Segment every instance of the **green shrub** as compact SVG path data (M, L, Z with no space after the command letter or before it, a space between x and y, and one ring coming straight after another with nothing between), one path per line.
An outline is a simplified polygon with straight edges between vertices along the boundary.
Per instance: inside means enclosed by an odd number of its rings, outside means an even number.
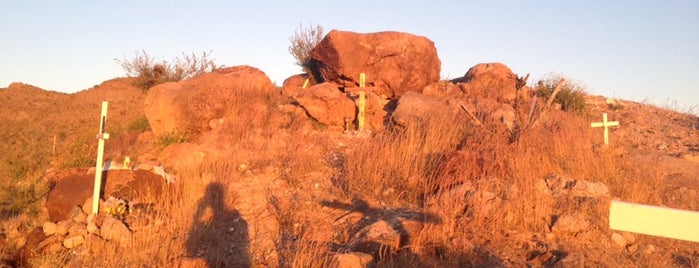
M169 62L165 60L158 61L153 57L149 56L144 50L140 51L136 51L133 59L114 59L125 71L128 77L136 77L134 85L143 89L148 89L153 86L163 83L180 81L203 73L211 72L218 69L213 60L209 58L211 52L203 52L200 57L193 53L190 55L183 53L181 58L177 57L173 60Z
M41 175L37 172L30 172L23 178L13 183L6 181L0 184L0 215L11 215L15 214L28 213L29 215L36 216L40 210L41 200L45 197L49 190L48 185L43 180Z
M571 82L569 79L565 79L565 81L561 86L560 90L553 101L561 105L562 110L582 114L585 112L586 106L584 90L581 86ZM537 96L542 97L547 100L550 98L556 86L562 77L560 76L550 76L550 77L539 81L536 90Z
M177 132L171 132L166 134L165 134L158 137L158 145L162 148L163 148L169 145L177 143L183 143L187 141L188 137L187 133Z
M80 137L73 143L67 152L65 157L63 159L62 168L87 167L94 166L96 162L96 146L97 142L89 137Z
M128 124L127 129L128 131L139 132L144 132L150 129L150 126L148 120L145 115L142 115L132 121Z

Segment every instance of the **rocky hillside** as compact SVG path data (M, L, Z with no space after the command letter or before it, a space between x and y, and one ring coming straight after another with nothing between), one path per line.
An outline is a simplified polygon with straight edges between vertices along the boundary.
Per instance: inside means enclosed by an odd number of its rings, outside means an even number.
M477 64L453 81L439 81L433 72L441 67L433 43L424 37L394 32L366 34L332 31L312 53L314 80L321 83L305 86L305 75L292 76L278 89L261 70L247 65L226 68L178 82L158 85L144 91L132 87L128 79L115 79L76 94L59 94L16 83L0 91L0 144L3 172L3 213L0 241L4 266L131 267L369 267L696 267L699 263L696 243L609 230L608 224L609 202L613 199L699 211L699 117L644 104L586 95L559 81L531 81L500 63ZM94 145L100 101L110 100L107 149L108 167L98 215L91 215ZM621 125L610 128L610 146L603 145L602 129L589 127L591 122L601 121L603 112ZM547 97L559 86L569 99ZM359 130L360 104L364 103L364 126ZM359 71L365 73L364 87L360 87ZM21 200L11 193L28 193ZM570 100L583 105L574 110Z

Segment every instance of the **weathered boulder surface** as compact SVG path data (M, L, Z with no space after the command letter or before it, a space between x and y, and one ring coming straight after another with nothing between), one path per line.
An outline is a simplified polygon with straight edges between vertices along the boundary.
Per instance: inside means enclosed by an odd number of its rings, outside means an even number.
M372 85L381 89L377 94L389 97L401 96L408 91L421 92L424 87L439 80L441 64L434 43L425 37L399 32L382 32L362 34L354 32L333 30L311 51L311 67L314 76L322 81L331 81L345 87L359 86L359 73L365 73L367 86Z
M197 76L183 81L163 84L152 87L149 91L145 101L145 114L155 135L160 136L172 133L187 133L195 136L202 131L208 129L209 120L237 115L242 102L246 102L248 97L263 94L279 94L278 90L266 75L258 69L250 66L236 66Z
M74 207L79 205L83 205L84 201L93 194L94 175L85 173L81 174L74 174L57 180L54 188L49 192L46 204L50 219L54 221L62 220L67 218ZM164 179L160 176L148 171L140 170L133 171L121 170L109 171L105 173L103 187L103 196L117 196L129 199L150 194L159 195L163 189Z
M355 104L347 95L339 90L335 84L331 83L322 83L313 86L302 92L295 98L308 114L319 122L328 125L343 126L346 119L350 122L354 121L355 117Z
M306 88L310 87L310 82L307 84L308 74L297 74L287 78L283 83L282 92L285 96L291 97L295 97L299 93ZM304 84L306 86L304 89Z
M459 83L464 83L463 87L467 94L482 97L496 99L501 102L512 102L516 97L516 89L518 78L507 66L501 63L482 63L471 67L463 77L452 80L452 82Z
M399 99L397 106L392 115L393 120L400 125L405 125L411 122L419 122L428 120L433 117L443 117L447 115L451 116L455 113L452 107L451 107L442 101L434 97L426 96L420 93L414 92L407 92L404 96Z

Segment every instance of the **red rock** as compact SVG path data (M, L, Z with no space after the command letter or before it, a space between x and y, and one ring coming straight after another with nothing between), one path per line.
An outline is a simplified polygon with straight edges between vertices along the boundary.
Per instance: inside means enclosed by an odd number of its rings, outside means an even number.
M370 265L373 261L373 256L365 253L357 252L350 252L348 253L338 254L334 256L332 261L329 267L336 268L357 268L370 267Z
M414 92L409 92L399 99L399 100L396 108L392 115L394 121L399 124L406 125L412 122L423 122L437 115L445 116L446 115L453 116L453 109L443 102L434 97L426 96L420 93Z
M366 86L374 86L382 88L382 92L375 92L390 97L401 96L408 91L421 92L424 87L439 80L441 64L434 43L425 37L399 32L383 32L363 34L353 32L333 30L312 50L311 55L312 68L315 77L323 76L319 81L332 81L344 87L359 86L359 73L366 73Z
M285 96L294 97L306 88L310 87L310 81L304 89L304 84L306 84L306 80L308 79L308 75L304 74L298 74L290 77L286 79L283 83L282 91Z
M329 83L321 83L313 86L301 92L296 98L300 105L306 110L308 114L319 122L327 125L340 126L344 126L345 119L351 122L355 120L355 104L347 95L339 90L335 84Z
M250 66L238 66L223 69L210 73L204 74L179 82L162 84L152 87L149 91L145 101L145 112L153 132L157 136L162 136L171 133L187 133L191 135L196 135L203 131L208 129L208 124L212 119L223 118L227 116L237 116L240 108L240 103L254 101L253 97L268 95L279 94L278 90L266 75L258 69Z
M501 102L510 102L514 101L516 94L517 76L506 65L499 63L483 63L472 66L463 77L452 80L452 82L465 83L463 86L467 94L482 97L496 99Z
M128 243L132 238L132 234L128 228L123 222L112 217L105 217L104 221L101 227L99 235L106 240L113 240L118 242L122 244Z
M54 188L49 192L46 205L51 221L59 221L67 218L73 207L83 204L93 193L94 175L86 174L74 174L67 177L57 180ZM164 182L163 178L149 171L139 170L132 171L128 170L118 170L105 172L103 185L104 187L103 196L115 196L130 200L133 198L148 194L153 194L157 196L161 193Z

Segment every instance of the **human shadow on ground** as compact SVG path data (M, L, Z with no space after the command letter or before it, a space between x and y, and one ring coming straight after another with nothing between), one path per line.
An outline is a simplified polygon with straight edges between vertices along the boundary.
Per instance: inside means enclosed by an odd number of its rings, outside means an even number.
M225 200L225 189L223 185L219 183L212 183L207 186L205 194L199 201L194 215L192 224L186 244L186 251L187 257L195 259L203 259L206 263L207 267L250 267L250 261L248 253L248 247L249 241L247 224L236 209L228 210Z

